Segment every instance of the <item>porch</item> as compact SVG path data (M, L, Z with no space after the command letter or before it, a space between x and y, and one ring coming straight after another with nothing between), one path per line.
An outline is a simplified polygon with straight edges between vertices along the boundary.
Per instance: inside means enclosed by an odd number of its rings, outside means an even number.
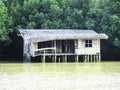
M78 40L52 40L52 41L38 42L32 43L30 44L30 48L31 56L34 57L42 55L66 55L64 54L69 55L73 55L78 54L74 51L78 48L78 45L76 41Z

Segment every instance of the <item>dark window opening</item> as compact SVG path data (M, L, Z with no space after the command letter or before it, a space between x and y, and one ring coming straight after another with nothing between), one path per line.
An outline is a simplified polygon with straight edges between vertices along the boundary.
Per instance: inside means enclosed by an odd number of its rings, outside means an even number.
M75 53L75 44L74 40L58 40L56 41L57 53Z
M38 48L44 48L53 47L53 41L47 41L45 42L39 42L38 44Z
M85 40L85 47L92 47L92 40Z

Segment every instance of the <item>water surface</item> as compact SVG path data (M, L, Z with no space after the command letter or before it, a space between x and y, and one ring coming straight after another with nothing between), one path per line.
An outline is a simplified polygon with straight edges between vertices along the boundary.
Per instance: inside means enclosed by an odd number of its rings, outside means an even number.
M99 63L3 63L0 64L0 90L89 90L87 89L96 90L119 90L120 88L120 62L103 62Z

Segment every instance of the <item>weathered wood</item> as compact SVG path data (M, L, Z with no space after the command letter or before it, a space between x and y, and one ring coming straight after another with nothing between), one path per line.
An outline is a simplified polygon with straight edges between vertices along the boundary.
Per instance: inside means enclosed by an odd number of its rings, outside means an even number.
M77 59L75 59L77 63L78 61L78 56L77 55L82 55L81 53L79 54L75 52L76 53L68 53L64 52L66 53L61 52L61 54L58 50L58 53L55 51L60 49L57 49L57 45L56 47L57 43L55 39L53 42L53 46L52 44L53 47L39 48L40 49L36 48L34 49L34 53L35 51L34 56L44 55L45 53L45 56L54 56L54 62L56 62L56 56L59 55L61 56L66 55L76 55L75 57ZM92 55L93 54L86 54L85 56L85 60L83 61L88 62L92 62L92 58L93 60ZM80 51L78 50L83 50L79 48L84 48L81 46L86 44L82 42L85 40L81 41L83 40L77 40L79 43L80 44L82 45L78 45L78 49L76 50ZM97 47L100 47L98 46L92 45L95 47L93 48L94 47L90 48L85 48L86 51L91 51L91 49L93 49ZM96 58L96 61L100 61L100 56L98 57L99 56L94 56L94 62ZM99 44L99 40L96 39L96 43L94 40L93 43L94 44ZM65 51L68 49L66 45L65 46ZM67 57L65 57L63 58L64 62L66 62L65 59ZM61 44L63 43L58 43ZM36 46L37 48L37 45ZM70 47L69 48L70 50ZM90 50L87 50L88 49Z
M89 55L86 55L87 59L87 62L89 62Z
M52 62L55 62L55 57L52 56Z
M96 60L96 56L94 54L94 63Z
M60 57L58 57L58 61L60 64Z
M87 56L85 54L84 58L85 62L89 62L87 60Z
M30 43L29 43L27 38L25 38L23 44L23 58L24 62L30 62L31 57L30 54Z
M85 47L85 40L90 40L88 39L78 39L78 49L76 50L77 54L82 54L80 55L84 54L85 56L85 54L90 55L92 54L93 55L97 53L100 53L100 44L99 46L100 42L100 39L89 39L92 40L92 47Z
M45 60L46 56L44 54L43 56L43 63L45 63Z
M46 48L34 49L35 52L38 51L50 50L56 50L56 48L54 47L49 47L51 48Z
M79 58L77 54L76 57L76 62L78 63Z
M56 62L56 40L54 40L54 45L53 50L55 50L55 64Z
M85 56L84 59L85 62L92 62L93 60L90 58L94 57L94 61L99 61L100 63L101 59L101 55L97 55L100 54L100 39L108 39L108 36L104 34L100 34L95 32L96 31L90 30L72 30L70 29L66 30L60 29L62 30L55 30L51 29L43 30L45 29L38 30L32 29L34 30L22 29L20 30L19 31L19 35L22 36L23 40L24 40L23 53L23 57L30 60L30 57L41 56L45 57L46 56L54 56L55 61L56 63L56 58L58 54L60 56L65 55L83 55ZM43 44L47 48L38 48L40 42L41 44L49 41L53 41L50 44L52 45L50 46L47 44ZM91 46L86 48L86 41L84 40L92 40L92 44ZM35 36L38 35L37 37ZM78 58L77 56L75 57ZM92 56L93 55L95 56ZM66 56L65 57L66 59Z
M23 58L25 63L29 63L31 58L32 57L28 54L30 53L24 53L24 54Z
M96 54L97 62L99 62L99 56L97 55Z
M55 62L56 64L57 57L55 54Z
M90 55L91 59L90 58L91 63L93 59L92 56L92 55Z
M101 62L101 55L99 55L99 62Z
M65 55L65 64L67 61L67 55Z

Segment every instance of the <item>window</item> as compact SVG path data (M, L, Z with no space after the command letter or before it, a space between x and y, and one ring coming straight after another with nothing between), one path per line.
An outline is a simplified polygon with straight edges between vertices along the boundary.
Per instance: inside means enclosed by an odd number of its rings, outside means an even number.
M85 47L92 47L92 40L85 40Z

